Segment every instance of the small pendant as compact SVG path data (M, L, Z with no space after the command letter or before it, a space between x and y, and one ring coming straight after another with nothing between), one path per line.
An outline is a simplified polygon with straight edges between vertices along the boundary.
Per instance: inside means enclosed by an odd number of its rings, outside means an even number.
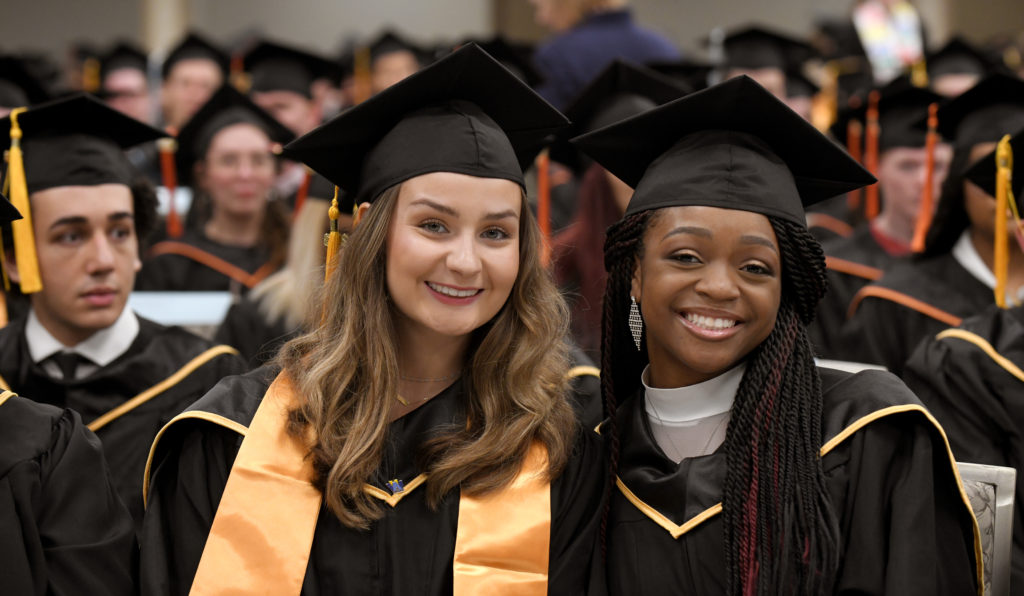
M391 490L392 494L400 493L404 491L404 484L402 480L394 479L387 482L387 487Z

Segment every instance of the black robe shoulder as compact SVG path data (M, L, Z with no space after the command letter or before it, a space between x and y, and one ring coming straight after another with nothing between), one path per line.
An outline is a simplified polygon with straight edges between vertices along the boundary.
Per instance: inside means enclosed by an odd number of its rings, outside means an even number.
M844 340L852 347L850 360L883 365L894 374L901 375L905 363L918 343L964 318L979 313L994 302L992 290L967 271L952 255L948 253L930 258L898 263L879 280L863 288L855 300L856 310L843 331ZM874 288L895 292L946 314L931 314L890 297L867 295Z
M853 375L820 368L824 395L822 445L831 447L823 457L823 470L840 531L841 559L835 594L880 595L907 595L976 594L973 521L970 507L963 501L944 439L922 410L919 402L900 380L885 372L869 371ZM727 580L721 515L714 510L721 503L726 470L724 451L682 461L677 465L666 457L653 439L645 416L642 396L637 395L619 408L620 445L619 478L629 492L614 490L608 524L608 578L610 594L725 594Z
M25 337L25 319L15 322L0 331L0 376L6 387L20 394L34 396L37 401L75 410L100 438L115 486L139 524L142 518L142 478L149 447L160 428L216 384L221 378L248 370L245 364L230 348L213 344L178 327L167 327L139 317L139 333L129 349L114 361L87 376L68 383L51 378L40 365L32 362Z
M246 295L230 307L214 337L214 341L234 347L252 368L262 366L274 358L282 345L299 334L299 329L289 327L282 318L269 323L266 316L260 311L259 302Z
M135 289L139 291L234 291L242 294L250 287L241 281L232 278L189 256L168 253L154 255L145 259L141 270L136 278ZM241 247L224 245L213 241L198 231L188 231L181 238L159 242L151 247L150 251L159 251L166 245L185 245L233 265L248 274L254 274L267 264L270 256L265 247Z
M965 320L958 330L945 332L922 343L908 362L904 374L908 386L917 394L946 430L954 454L959 461L1011 467L1024 471L1024 333L1024 307L1005 310L993 305L982 314ZM1013 521L1012 594L1024 590L1024 499L1024 474L1018 472L1016 490L1017 498Z
M242 376L228 378L181 416L179 421L167 427L155 445L146 517L141 537L141 583L145 594L187 594L244 432L277 371L265 366ZM452 567L459 508L459 493L448 494L435 511L428 507L423 489L411 491L395 508L385 508L385 515L364 532L344 527L326 506L321 506L301 594L306 595L325 594L367 595L409 593L424 594L450 594L452 590ZM603 591L596 547L606 475L600 443L594 432L580 429L574 455L564 472L552 483L549 594L578 594ZM386 490L388 479L413 479L421 472L414 456L416 449L437 427L465 418L461 413L461 383L457 382L417 410L392 423L387 455L371 483Z
M98 439L83 424L77 413L14 396L7 399L0 397L0 561L0 585L4 594L37 595L103 594L112 596L135 594L137 551L132 519L112 486Z

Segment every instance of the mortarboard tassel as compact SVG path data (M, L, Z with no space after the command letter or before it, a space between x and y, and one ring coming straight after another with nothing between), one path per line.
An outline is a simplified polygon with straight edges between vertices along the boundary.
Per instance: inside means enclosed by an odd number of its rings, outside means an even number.
M922 58L914 63L911 67L910 78L911 84L919 88L927 88L929 84L929 79L925 60Z
M101 65L99 60L94 57L89 57L83 61L82 70L82 90L89 93L95 93L99 91L101 86L100 74L101 70Z
M27 294L38 292L43 288L39 271L35 246L32 218L30 207L22 153L20 142L23 134L18 123L18 115L27 109L22 107L12 110L10 114L11 121L8 178L11 202L22 215L22 219L12 222L15 257L20 277L20 286L22 293Z
M550 261L550 245L551 229L550 206L550 161L548 152L545 148L538 156L536 160L537 173L538 201L537 217L541 235L541 264L546 267Z
M934 207L934 186L933 182L935 163L935 152L938 140L937 123L937 117L938 103L931 103L929 107L927 124L926 147L925 176L920 205L912 243L912 250L917 253L924 252L926 237L932 221Z
M331 203L328 214L330 221L330 230L326 238L326 243L325 284L337 268L337 253L340 251L342 236L339 231L338 220L340 213L338 205L338 200L339 188L335 186L334 196Z
M312 176L312 170L304 166L304 177L296 193L295 203L292 214L292 221L294 221L300 212L307 198Z
M175 156L177 141L171 137L166 137L157 142L160 159L161 173L164 185L168 192L169 207L166 222L167 235L171 238L180 238L183 233L183 225L176 208L176 185L177 187Z
M997 145L996 154L996 202L994 240L994 272L996 277L995 298L996 304L1001 308L1006 308L1006 291L1009 256L1009 247L1007 233L1007 210L1009 206L1011 190L1012 157L1012 150L1010 144L1010 135L1005 135Z
M865 140L864 165L869 172L877 178L878 168L878 144L880 132L878 107L880 94L877 90L870 92L866 118L867 122ZM878 215L879 209L878 187L877 182L865 188L865 200L864 213L865 217L869 222Z
M353 68L353 76L354 82L353 99L356 104L361 103L372 96L372 66L371 51L369 47L364 47L359 49L355 52Z
M251 86L251 79L244 69L244 55L237 53L231 56L229 71L229 79L233 87L242 94L247 94Z

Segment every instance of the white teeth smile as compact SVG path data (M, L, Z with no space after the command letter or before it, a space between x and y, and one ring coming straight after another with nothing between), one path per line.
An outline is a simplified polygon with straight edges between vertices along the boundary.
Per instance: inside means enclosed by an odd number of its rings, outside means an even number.
M702 328L712 330L722 330L730 328L736 325L736 320L707 317L690 313L686 313L685 318L691 323Z
M461 298L470 297L476 295L480 290L475 289L467 290L457 290L449 287L436 284L431 282L427 282L428 286L435 291L444 295L457 298Z

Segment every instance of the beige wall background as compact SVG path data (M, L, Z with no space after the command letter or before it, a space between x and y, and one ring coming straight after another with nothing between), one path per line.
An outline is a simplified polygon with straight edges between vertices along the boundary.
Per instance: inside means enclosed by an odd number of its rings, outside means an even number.
M7 11L0 20L0 49L5 51L38 50L59 53L76 40L105 44L119 37L141 42L151 49L168 47L189 25L225 41L257 29L279 39L326 51L335 51L346 36L369 36L390 23L425 41L487 34L500 30L518 38L535 39L545 34L532 23L532 10L526 0L35 0L20 3L17 10ZM632 0L638 21L669 36L686 50L698 51L697 40L719 25L727 28L755 20L796 34L805 34L820 15L845 15L852 0ZM995 34L1024 30L1024 10L1020 0L986 0L982 3L965 0L916 0L935 44L946 39L954 27L971 39L980 40Z

